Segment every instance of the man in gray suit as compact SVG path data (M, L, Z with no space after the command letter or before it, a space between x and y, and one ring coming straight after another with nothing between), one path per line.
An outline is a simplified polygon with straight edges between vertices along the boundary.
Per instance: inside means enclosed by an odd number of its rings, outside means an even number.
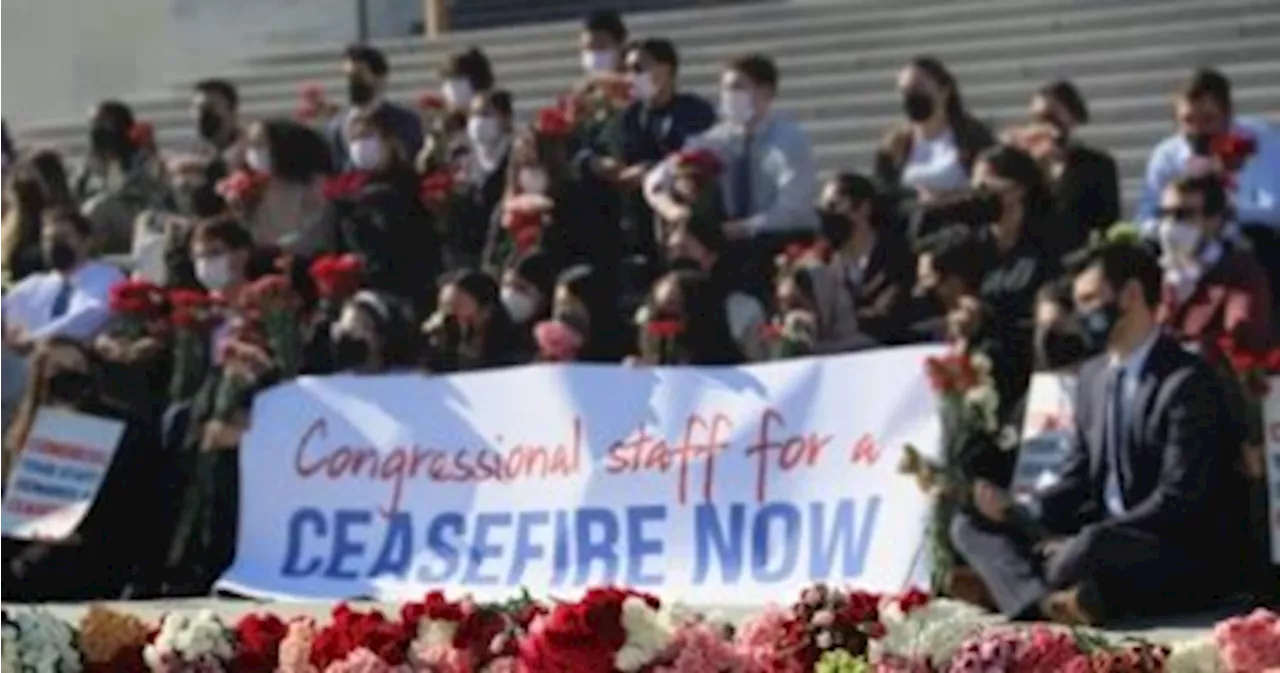
M1076 439L1058 482L1038 494L1029 506L1014 505L1006 492L987 481L976 482L972 510L953 519L952 542L986 583L1001 611L1015 618L1047 618L1071 624L1099 624L1107 613L1149 614L1198 607L1228 594L1239 573L1244 518L1233 463L1241 434L1223 404L1222 382L1204 362L1161 332L1153 314L1160 296L1161 272L1154 255L1132 244L1112 244L1096 252L1075 278L1073 292L1081 328L1104 353L1086 363L1080 372L1076 406Z

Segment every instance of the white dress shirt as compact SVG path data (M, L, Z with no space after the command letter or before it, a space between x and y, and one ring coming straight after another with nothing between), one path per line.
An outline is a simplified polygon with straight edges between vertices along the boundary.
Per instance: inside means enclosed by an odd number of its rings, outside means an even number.
M913 142L911 152L903 168L901 182L907 186L932 192L947 192L961 190L968 187L970 181L968 173L960 158L960 154L952 132L948 130L933 138L925 139L917 137Z
M109 293L112 286L125 278L116 266L88 260L66 278L71 286L71 295L65 311L61 316L53 316L54 305L63 288L64 276L55 270L27 276L3 297L0 308L5 326L21 326L32 340L61 336L88 341L97 335L110 321Z
M1120 391L1120 418L1119 429L1111 428L1109 422L1106 426L1108 433L1117 432L1123 434L1128 426L1129 414L1140 383L1145 363L1159 335L1159 329L1152 329L1140 344L1124 359L1112 358L1108 376L1114 375L1116 368L1124 369L1123 385ZM1104 503L1108 512L1113 516L1119 516L1126 512L1120 480L1118 465L1112 463L1107 444L1112 439L1107 435L1104 439L1103 461L1107 468L1104 485ZM1108 398L1106 408L1109 417L1111 411ZM1124 449L1122 445L1116 447L1117 452Z

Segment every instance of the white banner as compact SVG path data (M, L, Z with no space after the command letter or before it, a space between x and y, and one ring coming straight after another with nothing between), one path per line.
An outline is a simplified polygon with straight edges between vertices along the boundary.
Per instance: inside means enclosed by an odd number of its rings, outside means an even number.
M1020 502L1027 502L1035 492L1049 487L1060 479L1060 468L1071 450L1075 432L1074 398L1077 382L1075 375L1050 372L1039 372L1032 375L1028 389L1026 407L1017 462L1010 489Z
M75 531L95 500L105 475L109 469L125 426L118 420L86 415L63 409L43 407L38 410L26 443L13 468L4 492L0 527L4 536L16 539L62 540Z
M594 583L624 583L689 603L734 606L762 605L814 581L856 584L870 589L898 590L909 580L922 543L928 502L912 480L895 473L903 444L931 447L939 442L937 415L922 363L937 347L910 347L834 357L730 368L644 368L542 365L440 377L416 375L304 378L259 396L241 451L241 511L237 558L219 585L230 590L276 598L405 597L433 587L467 591L482 599L510 596L524 586L567 597Z

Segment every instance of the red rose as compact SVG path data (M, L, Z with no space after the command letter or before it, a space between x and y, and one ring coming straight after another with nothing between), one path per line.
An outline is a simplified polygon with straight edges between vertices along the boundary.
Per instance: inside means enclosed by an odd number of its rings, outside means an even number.
M901 610L905 613L909 613L928 604L931 596L915 587L912 587L898 598L898 603Z
M1257 141L1254 137L1233 131L1213 137L1210 148L1211 155L1218 159L1226 171L1233 173L1238 172L1253 154L1257 153Z
M837 615L837 620L846 620L853 623L873 622L879 620L879 607L881 596L874 593L859 591L850 591L846 597L846 602Z
M151 320L163 315L167 305L167 298L163 289L153 283L143 280L127 280L114 284L109 291L109 307L114 314L145 320Z
M443 97L437 93L432 91L427 91L420 94L417 98L417 104L419 108L425 111L438 111L445 109L445 101Z
M651 320L646 323L646 332L653 337L661 339L666 339L673 338L680 335L684 330L684 325L681 321L675 320Z
M322 194L326 200L335 201L353 198L358 195L368 181L369 173L362 171L350 171L326 179L322 187Z
M718 154L707 148L679 151L675 156L675 167L678 172L694 175L701 178L705 178L718 176L723 171L723 164Z
M309 272L317 287L318 292L322 297L337 301L342 301L354 294L361 286L364 275L364 265L360 258L351 254L327 255L319 258L312 263Z
M420 198L428 207L437 206L446 202L454 190L455 182L451 173L446 170L437 170L424 177L420 184Z
M556 107L547 107L540 110L537 114L535 125L535 129L538 134L551 137L566 137L572 132L572 124L568 116L562 108Z
M201 331L208 329L217 321L219 304L210 295L202 291L182 289L175 289L169 292L168 299L172 308L171 323L176 328L188 330Z
M136 147L145 148L150 147L154 145L154 127L150 122L142 121L135 121L130 128L128 135L129 139Z
M237 644L234 670L250 673L273 673L278 662L278 652L280 644L288 630L287 625L276 616L268 614L260 615L250 614L243 617L235 627Z

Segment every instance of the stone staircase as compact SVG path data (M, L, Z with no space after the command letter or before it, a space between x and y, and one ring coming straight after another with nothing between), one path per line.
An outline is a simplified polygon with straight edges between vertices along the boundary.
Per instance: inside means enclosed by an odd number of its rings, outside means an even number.
M896 72L913 54L930 53L943 59L958 77L968 108L997 129L1023 119L1030 94L1041 82L1070 76L1088 98L1094 120L1082 135L1114 153L1121 167L1126 202L1135 200L1149 148L1172 130L1171 92L1194 66L1218 66L1233 79L1237 112L1280 122L1280 0L807 0L792 0L640 14L627 18L635 36L663 36L675 40L681 51L683 87L713 97L720 66L728 56L749 50L773 54L782 70L781 105L806 123L823 172L844 168L867 171L881 131L900 117L900 103L893 86ZM393 62L391 97L411 101L418 92L439 86L435 70L447 52L465 45L481 45L494 61L500 85L515 92L519 113L526 117L567 88L577 75L577 19L511 27L457 32L430 44L411 39L382 43ZM242 71L222 73L241 86L243 115L249 119L291 114L300 82L320 82L337 101L343 89L337 65L342 44L251 56ZM141 118L154 122L161 145L180 147L194 138L185 81L166 92L128 97ZM24 144L51 144L74 156L83 153L88 136L80 119L19 129Z

